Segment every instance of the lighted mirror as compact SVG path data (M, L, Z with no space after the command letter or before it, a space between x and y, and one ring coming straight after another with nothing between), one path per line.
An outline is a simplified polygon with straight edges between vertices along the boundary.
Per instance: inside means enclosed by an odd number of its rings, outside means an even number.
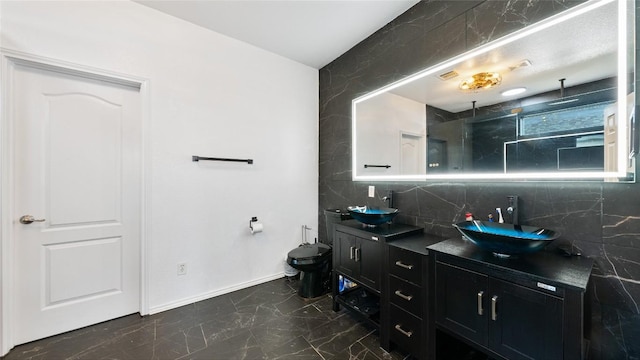
M353 179L365 181L448 179L600 179L607 181L633 180L635 172L633 124L635 103L634 86L635 55L633 1L589 1L540 22L353 100L352 107L353 147Z

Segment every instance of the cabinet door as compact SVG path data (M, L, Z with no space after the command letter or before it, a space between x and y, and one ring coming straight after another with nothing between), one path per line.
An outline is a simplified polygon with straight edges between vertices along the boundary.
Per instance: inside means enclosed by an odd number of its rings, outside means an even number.
M544 360L563 359L562 318L562 299L528 288L511 283L491 278L490 283L491 295L488 299L489 327L490 347L495 351L510 359L539 359Z
M486 275L438 262L436 266L436 320L439 325L481 345L486 346L488 337L487 328L487 315L488 279Z
M361 283L370 287L375 290L380 291L380 287L382 267L381 261L382 259L382 250L380 242L357 237L358 244L359 243L356 260L360 267L359 279Z
M335 258L336 262L334 266L336 270L341 272L355 280L357 263L354 261L354 257L356 246L355 236L336 231L335 234L334 245L334 249L337 253Z

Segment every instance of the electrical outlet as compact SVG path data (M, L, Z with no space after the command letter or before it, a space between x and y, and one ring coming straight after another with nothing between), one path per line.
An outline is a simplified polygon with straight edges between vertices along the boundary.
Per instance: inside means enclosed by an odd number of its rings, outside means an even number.
M375 186L369 186L368 191L368 196L371 198L375 197Z
M185 263L179 263L177 266L177 275L186 275L187 273L187 264Z

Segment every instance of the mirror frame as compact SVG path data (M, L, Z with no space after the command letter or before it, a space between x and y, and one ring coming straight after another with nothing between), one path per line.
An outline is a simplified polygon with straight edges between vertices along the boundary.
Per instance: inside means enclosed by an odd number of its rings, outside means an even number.
M635 180L635 159L630 159L634 153L630 146L630 134L632 129L628 125L633 123L634 111L627 111L628 27L627 12L631 6L627 0L591 0L488 43L418 72L410 76L352 100L352 181L413 181L436 180L588 180L618 181L628 177L628 162L632 160ZM430 174L402 175L358 175L357 169L357 148L356 105L359 103L418 79L441 71L485 53L572 18L594 10L612 2L618 2L617 17L618 25L617 82L617 114L625 114L625 121L618 121L618 146L625 151L618 151L617 167L618 171L612 172L599 171L571 172L556 172L480 173ZM632 63L634 72L634 88L635 86L635 64Z

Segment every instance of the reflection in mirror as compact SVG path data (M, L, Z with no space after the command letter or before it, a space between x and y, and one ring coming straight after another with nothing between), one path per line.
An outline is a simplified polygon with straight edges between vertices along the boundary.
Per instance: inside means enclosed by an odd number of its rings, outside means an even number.
M633 119L635 46L633 39L633 18L625 8L634 4L630 1L589 1L564 12L366 95L353 101L353 180L491 179L604 179L608 181L627 180L635 173L635 161L630 158L630 145L635 146L629 125Z

